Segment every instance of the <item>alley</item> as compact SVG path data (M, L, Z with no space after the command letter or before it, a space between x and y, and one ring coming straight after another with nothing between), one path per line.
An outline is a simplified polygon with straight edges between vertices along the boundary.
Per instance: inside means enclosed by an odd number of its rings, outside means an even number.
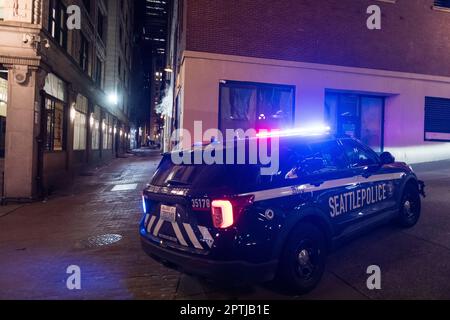
M246 288L226 288L170 270L146 256L140 248L138 233L138 222L141 216L140 191L148 182L159 160L159 153L146 151L134 154L114 161L109 165L85 173L79 177L76 184L50 197L47 201L26 205L10 205L0 210L0 299L203 299L286 299L295 298L318 299L341 299L450 298L450 284L447 279L450 272L450 187L450 171L447 164L416 167L428 184L422 219L414 229L403 231L391 226L385 226L349 243L331 254L323 281L315 291L305 297L293 297L286 295L274 284L267 284ZM380 266L382 274L382 290L370 291L366 288L367 267L374 264ZM68 290L66 286L67 268L74 265L81 268L81 290Z

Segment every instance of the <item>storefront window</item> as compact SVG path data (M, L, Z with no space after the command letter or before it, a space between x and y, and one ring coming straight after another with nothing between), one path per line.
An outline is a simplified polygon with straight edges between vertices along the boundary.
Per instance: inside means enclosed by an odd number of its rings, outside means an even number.
M63 101L67 100L65 98L65 83L55 75L51 73L50 73L46 76L44 89L47 94L59 100Z
M5 150L6 130L7 105L8 95L8 89L7 70L0 69L0 158L5 158Z
M4 20L5 18L5 1L0 1L0 21Z
M45 149L48 151L62 151L64 147L63 143L64 135L64 106L62 102L57 100L52 97L46 97L46 120L47 124L46 129L46 140Z
M361 97L361 131L360 140L365 144L373 149L378 152L381 152L383 147L383 114L384 98L376 97L367 97L363 96L365 97Z
M73 149L76 150L86 150L86 114L84 114L78 111L75 111L74 130L74 145Z
M48 74L45 80L45 85L44 89L46 93L45 97L45 112L44 117L46 120L45 145L45 150L50 151L62 151L65 147L64 141L65 133L65 102L66 96L65 92L66 90L65 83L54 74Z
M376 96L353 94L348 93L328 92L325 98L325 116L327 122L336 134L357 138L377 152L383 152L383 131L384 121L383 117L384 111L384 97L380 96Z
M99 150L100 146L100 110L98 106L95 107L95 112L91 114L91 118L90 122L91 128L92 150Z
M78 94L76 104L74 112L74 133L73 150L86 150L87 126L88 101L84 96Z
M228 81L220 85L220 129L223 131L227 129L241 129L246 130L251 128L260 129L270 129L287 127L291 127L293 123L294 105L294 94L295 88L292 86L285 86L255 83Z
M112 142L113 136L112 138L113 130L113 126L112 117L108 114L106 114L102 125L103 145L103 150L111 150L112 148Z

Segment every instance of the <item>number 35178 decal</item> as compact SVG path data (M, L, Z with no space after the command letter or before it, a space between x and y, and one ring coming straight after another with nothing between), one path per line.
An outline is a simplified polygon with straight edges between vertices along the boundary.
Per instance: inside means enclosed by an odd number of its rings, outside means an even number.
M209 210L211 206L210 199L204 198L196 198L191 200L191 204L193 209L198 210Z

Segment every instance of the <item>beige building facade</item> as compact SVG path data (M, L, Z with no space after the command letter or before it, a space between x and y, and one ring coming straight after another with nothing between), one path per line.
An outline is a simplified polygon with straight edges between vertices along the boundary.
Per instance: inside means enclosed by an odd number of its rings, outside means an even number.
M0 152L2 169L2 199L7 200L30 200L44 196L71 180L75 175L88 168L108 161L127 150L129 139L128 108L126 104L111 100L109 84L114 82L116 71L106 72L113 61L108 59L111 33L108 23L110 17L108 1L99 0L93 1L27 0L2 0L0 4L0 112L2 129L0 143ZM74 5L79 9L81 29L69 30L67 21L74 11L67 10ZM132 15L132 1L126 1L130 19ZM121 46L119 42L111 44Z
M366 27L366 9L375 2L370 0L352 1L330 0L326 7L320 1L290 0L271 2L269 6L262 6L253 2L241 1L232 6L225 0L176 0L172 12L168 65L174 69L170 83L174 103L165 110L164 148L169 151L177 144L187 148L200 139L210 141L209 136L192 139L196 122L202 122L202 131L236 129L276 130L303 127L329 126L334 134L356 137L378 152L389 151L398 159L412 164L450 159L450 63L447 58L450 48L446 31L450 25L450 2L435 0L393 1L375 1L383 13L381 30L372 30ZM423 20L423 26L409 24L416 16ZM209 131L212 136L218 132Z

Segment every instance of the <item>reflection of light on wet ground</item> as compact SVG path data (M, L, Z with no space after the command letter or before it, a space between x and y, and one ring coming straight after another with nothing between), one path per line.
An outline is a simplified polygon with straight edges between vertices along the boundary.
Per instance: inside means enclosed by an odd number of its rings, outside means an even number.
M393 154L397 161L403 161L409 164L414 164L426 162L446 160L450 158L450 143L428 142L426 144L417 145L413 146L391 147L388 145L385 146L385 151L391 152Z
M92 248L101 247L113 244L119 242L123 238L121 235L117 234L106 234L102 235L94 236L88 238L87 240L83 240L78 242L76 246L76 247L81 248Z
M112 190L113 191L121 191L136 190L136 189L138 185L136 184L124 184L122 185L115 185Z

